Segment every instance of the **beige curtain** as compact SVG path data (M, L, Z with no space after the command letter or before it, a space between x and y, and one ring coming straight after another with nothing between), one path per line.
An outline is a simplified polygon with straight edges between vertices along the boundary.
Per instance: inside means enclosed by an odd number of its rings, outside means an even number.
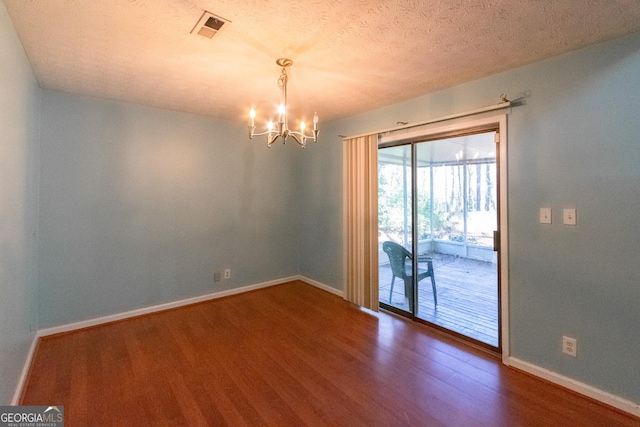
M377 193L378 189L377 166L377 134L345 140L343 148L344 175L343 180L344 184L345 232L345 271L346 279L344 299L367 308L378 311L378 204Z

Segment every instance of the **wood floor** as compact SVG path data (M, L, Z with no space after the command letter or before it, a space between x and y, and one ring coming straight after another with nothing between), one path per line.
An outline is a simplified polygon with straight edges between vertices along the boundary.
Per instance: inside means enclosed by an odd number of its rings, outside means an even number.
M388 314L363 311L336 296L298 281L239 295L42 339L39 343L21 401L22 405L64 405L66 426L145 426L149 425L222 426L568 426L638 426L639 420L502 365L499 359L442 337L423 326Z

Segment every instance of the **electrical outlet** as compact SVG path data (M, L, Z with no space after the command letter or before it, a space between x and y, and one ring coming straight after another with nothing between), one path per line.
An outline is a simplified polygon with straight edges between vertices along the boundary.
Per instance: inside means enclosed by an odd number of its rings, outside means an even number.
M224 272L224 279L230 279L231 277L231 270L229 269L225 269Z
M563 336L562 347L562 349L563 353L573 357L577 357L577 341L576 339L565 336Z

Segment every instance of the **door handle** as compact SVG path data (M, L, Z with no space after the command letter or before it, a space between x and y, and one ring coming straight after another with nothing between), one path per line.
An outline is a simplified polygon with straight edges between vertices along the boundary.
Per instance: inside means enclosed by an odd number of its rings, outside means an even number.
M500 250L500 233L498 230L494 230L493 233L493 251L499 252Z

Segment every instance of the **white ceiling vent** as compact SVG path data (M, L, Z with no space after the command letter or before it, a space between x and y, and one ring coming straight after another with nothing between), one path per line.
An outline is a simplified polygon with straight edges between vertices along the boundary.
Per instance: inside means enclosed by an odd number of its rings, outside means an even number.
M197 34L210 39L212 38L221 31L232 22L230 21L215 15L205 10L198 22L194 27L191 32L191 34Z

